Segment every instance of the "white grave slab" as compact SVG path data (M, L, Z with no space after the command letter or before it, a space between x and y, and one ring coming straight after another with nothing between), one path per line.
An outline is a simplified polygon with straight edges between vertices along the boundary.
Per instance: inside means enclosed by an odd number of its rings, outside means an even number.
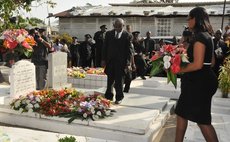
M141 108L150 109L156 109L161 111L167 106L170 99L170 98L155 96L144 95L129 93L124 95L124 99L122 101L121 105L125 106Z
M48 86L49 88L58 89L67 87L71 87L71 84L68 84L67 81L67 53L61 52L56 52L48 55Z
M138 134L143 135L148 131L150 127L152 122L157 118L159 114L159 110L155 110L147 109L136 108L121 106L117 106L116 111L117 111L114 115L113 117L108 117L108 118L97 121L91 121L89 122L89 126L108 129L113 130Z
M16 62L13 66L10 71L10 97L11 97L15 98L20 96L21 95L26 95L31 92L36 90L36 79L35 68L34 64L30 62L25 60L23 60Z
M159 77L151 77L153 78L149 78L146 80L136 80L132 81L130 91L130 93L141 94L146 95L157 96L168 97L172 99L178 99L180 94L180 79L178 79L177 84L178 82L177 88L176 90L172 83L167 84L167 78Z
M78 136L64 134L51 132L47 132L43 131L33 130L22 128L17 128L0 126L0 133L4 134L6 135L4 136L9 138L11 142L58 142L58 139L66 137L71 137L69 136L75 137L76 141L79 142L115 142L117 141L113 141L100 139L88 137Z

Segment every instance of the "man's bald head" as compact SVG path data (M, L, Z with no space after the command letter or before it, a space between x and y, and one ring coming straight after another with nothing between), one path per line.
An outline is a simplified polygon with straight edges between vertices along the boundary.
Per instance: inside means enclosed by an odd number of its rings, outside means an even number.
M114 25L113 23L114 28L117 32L121 32L124 26L124 20L121 18L117 18L116 20L115 18Z

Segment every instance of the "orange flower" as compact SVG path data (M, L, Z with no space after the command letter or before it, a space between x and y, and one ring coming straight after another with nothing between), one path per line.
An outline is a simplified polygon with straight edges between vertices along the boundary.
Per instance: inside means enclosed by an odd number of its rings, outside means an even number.
M32 36L27 36L25 39L26 42L31 46L37 45L36 44L36 42Z
M12 41L6 40L4 40L4 44L3 42L4 47L11 49L13 49L17 47L18 43L16 40Z

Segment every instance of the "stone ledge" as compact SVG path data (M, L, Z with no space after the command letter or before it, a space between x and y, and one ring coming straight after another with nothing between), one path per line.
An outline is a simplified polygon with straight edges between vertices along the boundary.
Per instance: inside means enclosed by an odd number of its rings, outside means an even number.
M132 131L128 132L127 132L121 127L125 125L123 124L119 122L121 116L107 119L100 121L91 122L83 124L82 122L77 123L75 120L72 124L67 124L66 119L61 118L47 117L42 116L41 118L37 118L40 116L36 116L29 114L18 114L12 110L11 111L7 110L3 111L1 108L0 113L0 121L3 123L19 126L27 127L56 132L82 136L98 138L103 139L114 140L122 142L132 141L133 142L150 142L152 138L150 137L156 132L159 127L155 127L162 124L157 124L151 119L153 118L148 118L153 116L150 113L154 111L148 110L148 112L144 112L150 117L143 118L141 117L134 117L136 114L132 116L128 116L122 118L128 118L130 126L126 128ZM130 127L134 125L135 126L139 126L134 121L130 121L130 117L133 118L138 119L139 123L140 124L144 124L148 125L149 128L145 130L139 130L139 132L145 132L147 132L143 134L137 133L132 133L134 132L138 132L137 130L133 131ZM112 122L108 119L113 119L114 122L118 121L117 122L117 126L116 124L115 128L109 123ZM104 122L108 123L102 127L100 127L104 120ZM90 126L90 123L92 123L92 126ZM108 130L109 126L111 126L110 129L109 128ZM143 123L143 119L145 122ZM118 130L115 129L118 128Z

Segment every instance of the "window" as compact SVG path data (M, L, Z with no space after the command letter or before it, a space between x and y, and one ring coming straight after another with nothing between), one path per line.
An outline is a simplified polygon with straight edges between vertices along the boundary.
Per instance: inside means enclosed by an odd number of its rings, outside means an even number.
M171 19L163 18L159 18L157 22L157 35L160 36L170 36L171 34Z

